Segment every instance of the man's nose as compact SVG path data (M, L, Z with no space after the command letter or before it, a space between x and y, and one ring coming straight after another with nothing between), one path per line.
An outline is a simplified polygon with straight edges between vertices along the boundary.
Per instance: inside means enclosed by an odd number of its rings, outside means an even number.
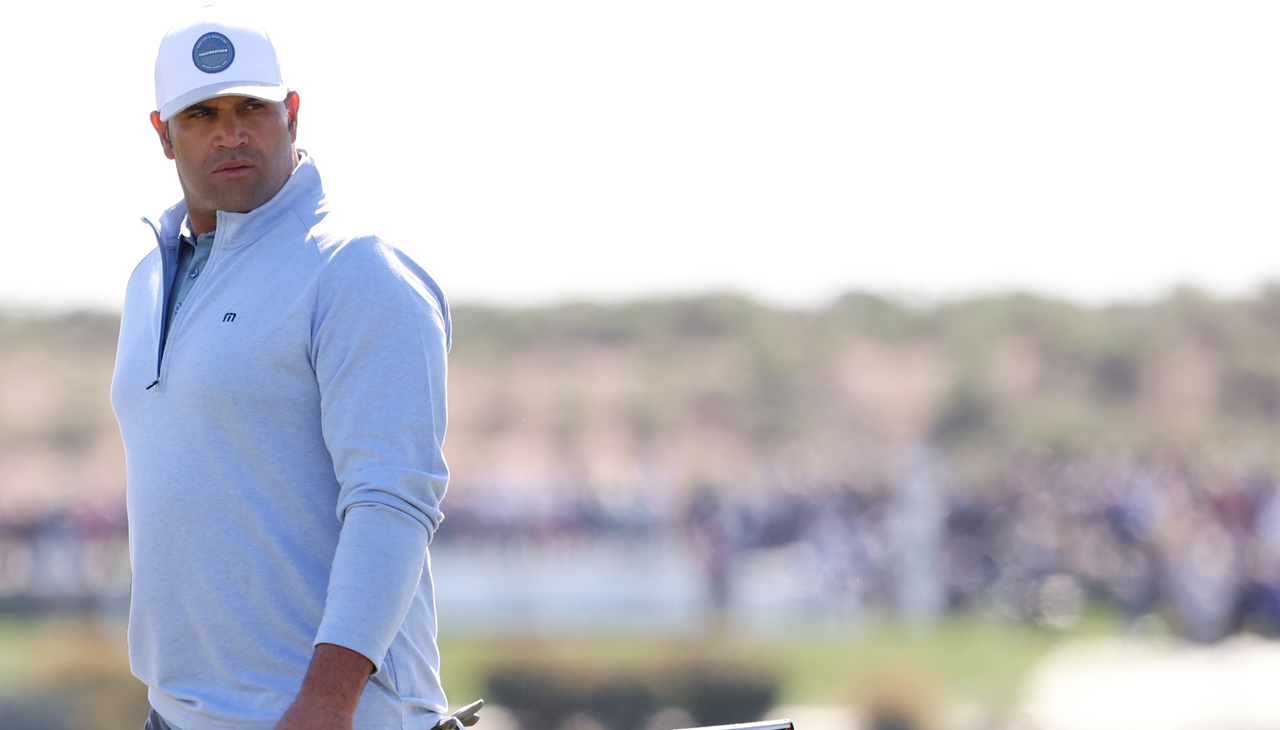
M214 141L219 148L229 149L244 146L248 140L247 130L237 114L232 112L219 115L219 127Z

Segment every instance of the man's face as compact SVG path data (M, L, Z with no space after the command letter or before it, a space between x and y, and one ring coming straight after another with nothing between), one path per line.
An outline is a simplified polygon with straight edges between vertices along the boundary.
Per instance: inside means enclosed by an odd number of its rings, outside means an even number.
M214 216L216 211L249 212L270 200L288 180L298 160L293 144L296 138L297 94L291 92L284 102L276 103L240 96L218 97L189 106L171 117L167 122L160 122L158 113L152 112L152 123L160 137L166 156L175 161L189 212L192 216Z

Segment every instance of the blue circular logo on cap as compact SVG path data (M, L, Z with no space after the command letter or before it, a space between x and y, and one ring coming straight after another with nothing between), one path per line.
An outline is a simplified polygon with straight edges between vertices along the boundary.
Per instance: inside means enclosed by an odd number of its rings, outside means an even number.
M192 53L193 62L198 69L206 73L218 73L229 67L234 60L235 52L234 47L228 37L216 32L210 32L201 36L195 43Z

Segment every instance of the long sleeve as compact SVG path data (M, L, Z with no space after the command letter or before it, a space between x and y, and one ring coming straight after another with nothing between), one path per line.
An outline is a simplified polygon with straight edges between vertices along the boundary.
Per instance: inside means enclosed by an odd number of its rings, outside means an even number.
M428 543L442 517L439 507L449 476L442 452L446 421L446 356L450 338L447 304L433 281L411 261L380 241L365 239L344 246L328 264L332 273L318 290L312 355L320 391L322 429L340 488L335 511L343 526L331 571L324 613L315 642L341 645L363 654L379 668L405 617L422 578Z

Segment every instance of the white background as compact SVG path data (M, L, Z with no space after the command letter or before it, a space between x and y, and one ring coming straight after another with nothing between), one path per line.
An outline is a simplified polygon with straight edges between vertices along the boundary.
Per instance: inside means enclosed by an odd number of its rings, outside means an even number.
M287 79L302 95L301 144L312 152L336 197L377 217L385 235L430 270L454 301L523 304L736 290L779 304L814 306L855 288L937 299L1018 289L1096 302L1149 298L1185 281L1224 295L1243 295L1279 273L1280 4L1224 2L860 2L695 0L391 3L387 2L255 2L284 57ZM155 243L139 217L167 208L181 193L148 123L155 49L182 2L46 2L7 7L0 39L0 127L5 143L0 161L0 305L118 308L127 273Z

